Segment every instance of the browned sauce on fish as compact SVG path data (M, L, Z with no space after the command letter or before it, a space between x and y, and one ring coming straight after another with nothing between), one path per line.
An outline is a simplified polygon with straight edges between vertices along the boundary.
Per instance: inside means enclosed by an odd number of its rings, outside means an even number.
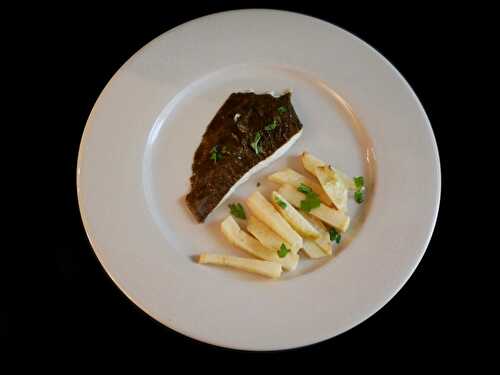
M290 93L277 97L267 94L241 93L232 93L209 124L195 153L192 166L191 191L186 197L187 204L190 210L199 222L203 222L208 215L217 205L235 183L247 172L257 164L270 156L301 130L302 125L295 112L290 100Z

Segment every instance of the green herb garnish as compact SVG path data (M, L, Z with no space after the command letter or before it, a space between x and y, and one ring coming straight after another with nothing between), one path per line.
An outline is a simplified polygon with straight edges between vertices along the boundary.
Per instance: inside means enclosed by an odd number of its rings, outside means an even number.
M287 207L287 203L285 202L281 199L279 197L275 197L275 200L278 205L284 209Z
M272 123L269 124L263 128L267 131L271 131L274 130L278 125L279 127L279 125L275 118Z
M257 155L261 152L262 152L262 148L259 144L261 138L261 134L260 131L256 133L254 140L250 145Z
M307 194L312 192L312 189L308 186L302 183L301 183L297 189L300 192Z
M235 204L229 204L230 212L234 217L241 219L246 219L246 215L243 207L240 202Z
M287 248L285 244L283 243L282 243L279 250L278 251L278 255L280 258L284 258L291 250Z
M308 186L302 183L301 183L299 187L297 189L298 191L303 193L306 195L305 199L300 202L300 209L306 212L310 212L311 210L320 206L320 200L318 194L312 191L312 189Z
M354 177L353 181L357 189L354 194L354 198L357 203L359 204L363 202L364 200L364 189L365 189L363 176L357 176L359 177Z
M281 106L279 108L278 106L278 111L281 115L282 114L286 112L287 112L287 108L285 106Z
M357 203L359 204L363 202L364 200L364 192L361 190L357 190L354 194L354 198Z
M330 241L335 241L338 245L340 242L341 238L341 234L337 232L338 231L334 228L329 229Z
M306 195L306 199L302 200L300 203L300 209L306 212L310 212L311 210L320 206L320 201L319 196L315 193L311 193Z
M210 154L210 160L212 160L215 162L222 159L222 155L220 151L219 152L219 147L220 146L216 145L211 149Z
M354 177L354 179L353 180L355 185L358 190L364 187L364 177L362 176L357 176L359 177Z

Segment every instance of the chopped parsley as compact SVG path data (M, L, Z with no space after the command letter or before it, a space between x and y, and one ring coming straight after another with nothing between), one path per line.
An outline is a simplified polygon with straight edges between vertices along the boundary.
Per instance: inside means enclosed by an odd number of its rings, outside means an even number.
M354 198L357 203L360 204L364 201L364 192L361 190L357 190L354 194Z
M301 183L297 189L300 192L307 194L312 192L312 189L308 186L302 183Z
M314 192L312 190L310 187L302 183L301 183L299 187L297 189L298 191L303 193L306 195L305 199L300 202L300 208L302 211L309 212L313 209L319 207L320 205L320 200L318 195Z
M282 114L286 112L287 112L287 108L285 106L281 106L279 108L278 106L278 111L281 115Z
M281 199L279 197L275 197L275 200L278 205L284 209L287 207L287 203L285 202Z
M283 243L282 243L279 250L278 251L278 255L280 258L284 258L291 250L287 248L285 244Z
M275 129L275 128L279 126L279 124L275 118L273 121L274 122L269 123L264 129L267 131L271 131Z
M357 176L359 177L354 177L354 179L353 180L357 190L355 191L354 196L355 201L359 204L363 202L364 200L364 189L365 189L363 176Z
M329 229L330 241L334 242L334 241L338 244L340 243L341 239L341 234L334 228Z
M212 160L215 162L222 159L222 155L220 151L219 152L219 147L220 146L216 145L211 149L210 154L210 160Z
M241 219L246 219L246 215L243 206L240 204L242 203L237 203L233 204L229 204L230 212L234 217Z
M314 193L307 194L305 199L300 202L300 209L306 212L310 212L311 210L320 206L320 201L319 197L316 193L312 192Z
M254 140L250 145L257 155L261 152L262 152L262 148L260 144L259 143L261 139L261 133L262 132L258 131L255 136Z
M364 177L362 176L357 176L359 177L354 177L353 181L357 189L360 189L364 187Z

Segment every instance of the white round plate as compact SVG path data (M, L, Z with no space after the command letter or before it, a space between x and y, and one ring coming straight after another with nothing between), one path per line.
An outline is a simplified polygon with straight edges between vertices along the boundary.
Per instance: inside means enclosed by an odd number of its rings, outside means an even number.
M215 14L186 23L156 38L127 61L112 78L98 99L87 122L80 148L77 171L77 184L80 209L87 235L102 265L124 293L147 313L170 328L193 338L219 346L250 350L272 350L299 347L328 339L362 322L388 302L409 278L425 251L435 224L440 199L440 168L437 148L430 124L420 103L408 84L392 65L371 47L348 32L323 21L295 13L267 10L242 10ZM352 225L334 257L317 261L303 260L297 270L275 281L229 269L196 264L194 256L204 251L246 256L221 238L219 223L228 213L227 203L244 200L261 181L260 191L267 192L273 188L264 176L287 165L302 170L296 156L305 149L354 176L364 174L368 185L366 202L359 206L351 201ZM227 202L214 211L203 224L196 224L183 203L188 192L192 158L207 125L230 93L247 90L258 92L291 90L293 104L304 126L303 135L287 154L240 186Z

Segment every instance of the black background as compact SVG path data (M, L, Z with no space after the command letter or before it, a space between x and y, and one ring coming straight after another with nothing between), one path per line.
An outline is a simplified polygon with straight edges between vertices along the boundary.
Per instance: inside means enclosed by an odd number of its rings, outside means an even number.
M322 354L340 361L355 353L363 353L374 361L381 361L395 353L402 357L444 358L443 348L459 347L465 324L457 333L457 283L452 274L450 256L454 228L450 222L453 191L449 189L450 177L457 154L452 151L453 146L450 113L454 110L458 64L472 37L461 30L457 8L440 10L428 5L409 5L394 7L332 4L324 5L265 2L218 2L207 4L120 5L112 9L84 3L67 8L43 8L37 22L36 58L43 62L44 70L41 75L48 90L45 99L50 102L43 115L50 115L51 120L47 132L53 179L50 183L50 198L49 235L39 242L38 251L44 253L43 269L31 295L37 318L34 325L33 316L24 318L20 326L12 324L14 309L9 310L8 335L15 338L22 328L28 327L28 335L42 348L59 351L66 350L81 353L77 348L90 342L104 348L158 348L170 356L188 353L199 359L201 355L246 356L287 356L297 354ZM92 251L81 223L76 196L76 163L80 139L88 116L96 99L110 78L122 64L147 42L171 28L194 18L219 11L248 7L260 7L286 9L311 15L331 22L357 35L381 52L405 77L420 99L431 121L441 157L443 187L439 217L430 245L418 268L402 290L382 309L362 324L335 338L306 348L276 353L253 354L218 348L192 340L164 327L144 313L124 296L106 274Z

